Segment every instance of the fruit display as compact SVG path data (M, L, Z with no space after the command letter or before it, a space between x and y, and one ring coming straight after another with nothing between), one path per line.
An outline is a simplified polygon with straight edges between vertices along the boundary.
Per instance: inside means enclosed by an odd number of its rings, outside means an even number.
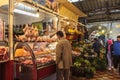
M92 66L89 60L86 59L80 56L78 57L73 61L73 65L71 69L72 75L77 77L81 77L92 78L93 77L96 70L95 67Z
M76 30L77 29L68 29L68 32L72 34L75 34Z

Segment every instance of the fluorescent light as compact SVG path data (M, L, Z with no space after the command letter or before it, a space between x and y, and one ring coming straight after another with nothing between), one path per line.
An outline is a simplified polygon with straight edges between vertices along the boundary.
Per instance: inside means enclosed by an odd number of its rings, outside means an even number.
M22 10L16 9L14 9L14 12L26 15L34 17L39 17L39 13L34 14L34 13L27 12Z
M70 2L77 2L82 1L84 0L67 0Z
M106 32L104 31L106 30L102 30L102 33Z
M32 11L37 10L31 6L28 6L22 3L16 3L14 4L17 8L29 10L34 10Z

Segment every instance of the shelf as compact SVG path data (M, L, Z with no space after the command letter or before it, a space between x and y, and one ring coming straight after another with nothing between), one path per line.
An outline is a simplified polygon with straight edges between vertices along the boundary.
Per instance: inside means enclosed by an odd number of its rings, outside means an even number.
M35 42L33 43L38 42L49 42L47 41L23 41L13 40L16 42L23 42L32 43ZM57 41L52 41L48 43L56 42Z
M9 61L9 59L5 60L0 61L0 63L4 63Z
M51 62L46 64L40 65L39 66L38 64L37 69L41 69L52 65L55 65L55 62Z
M66 35L75 35L75 33L66 33Z

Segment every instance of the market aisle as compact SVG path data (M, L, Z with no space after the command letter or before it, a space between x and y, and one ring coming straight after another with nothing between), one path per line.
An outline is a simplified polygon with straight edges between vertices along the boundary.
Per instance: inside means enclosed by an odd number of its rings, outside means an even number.
M97 73L93 76L95 77L91 79L79 78L80 79L76 78L72 78L71 80L120 80L120 75L118 74L114 74L116 73L105 71L107 72L101 72L100 71L96 72Z
M56 80L56 73L53 74L48 77L42 80Z
M112 79L116 80L120 80L120 75L118 74L116 74L112 72L106 72L108 71L104 72L101 72L100 71L96 72L97 73L93 76L95 77L91 79L82 78L79 78L71 77L70 80L114 80ZM54 74L50 76L42 80L56 80L56 74Z

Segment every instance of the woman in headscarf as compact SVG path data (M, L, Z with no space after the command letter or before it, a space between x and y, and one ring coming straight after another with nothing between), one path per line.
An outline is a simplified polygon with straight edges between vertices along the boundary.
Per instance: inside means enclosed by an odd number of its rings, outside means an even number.
M108 69L109 71L113 68L112 61L113 48L113 42L111 39L107 40L106 51L106 52L108 64Z

